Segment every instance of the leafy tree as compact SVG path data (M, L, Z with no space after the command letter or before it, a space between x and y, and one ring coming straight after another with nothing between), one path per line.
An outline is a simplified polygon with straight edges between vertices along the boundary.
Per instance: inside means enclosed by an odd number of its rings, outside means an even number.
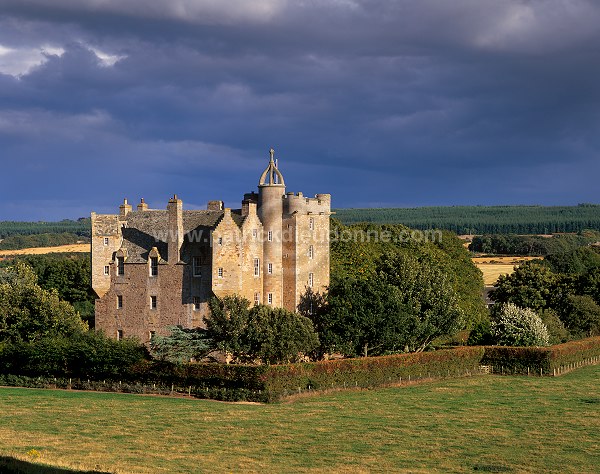
M549 337L549 343L552 345L563 343L568 341L571 337L570 332L566 329L557 312L551 308L546 310L542 310L539 314L542 321L547 328Z
M469 336L467 341L467 345L473 346L474 345L492 345L494 341L491 330L491 323L489 319L484 319L475 325L473 329L470 331Z
M252 355L265 363L272 364L293 362L298 360L301 356L310 352L319 345L319 340L310 319L282 308L274 308L264 305L254 306L250 312L249 341Z
M589 295L570 295L560 317L567 329L576 337L587 337L600 335L600 307Z
M211 316L204 319L207 327L206 334L210 341L210 348L229 354L238 362L251 362L258 360L264 363L281 363L295 360L303 354L307 354L318 346L318 338L310 319L283 309L260 305L250 307L250 302L238 296L227 296L221 299L213 297L209 302Z
M538 315L532 310L528 308L520 308L512 303L507 303L499 307L493 316L491 323L491 331L496 341L499 345L510 346L547 346L549 342L549 337L547 329Z
M150 350L152 357L161 360L177 363L181 363L188 362L193 359L199 360L205 358L211 350L210 341L206 334L206 330L199 328L188 329L180 326L172 326L167 328L171 333L167 336L161 336L157 335L153 336L150 342Z
M243 362L249 361L255 358L250 345L250 341L248 336L250 323L250 302L246 299L236 295L232 296L226 296L221 299L215 297L209 300L210 317L205 319L208 337L211 341L211 347L218 351L231 355L236 360Z
M490 297L498 303L512 303L520 307L538 310L555 307L559 304L560 299L570 292L559 277L548 268L536 263L526 262L509 275L503 275L499 277L496 288L490 293Z
M21 261L10 267L0 269L0 340L19 341L31 341L53 335L67 335L84 332L88 327L81 319L79 315L70 304L60 299L56 290L49 291L41 288L37 283L37 277L30 267Z
M369 280L344 279L333 281L327 295L328 307L320 322L321 331L319 335L323 345L323 352L340 352L348 356L357 356L380 355L385 353L402 351L408 343L413 319L408 308L402 305L398 290L384 282L381 278L375 277Z
M593 269L600 269L600 253L590 247L581 247L571 251L552 254L547 256L544 260L555 273L576 274L584 274Z
M459 305L459 298L448 275L436 266L427 258L418 259L401 253L387 253L379 262L378 269L383 280L397 289L401 304L409 308L411 316L410 335L407 345L410 351L423 351L433 339L442 336L450 335L459 330L463 323L463 312Z

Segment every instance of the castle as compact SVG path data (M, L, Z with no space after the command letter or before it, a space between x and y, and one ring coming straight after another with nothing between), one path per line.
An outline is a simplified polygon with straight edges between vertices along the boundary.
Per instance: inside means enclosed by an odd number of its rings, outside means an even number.
M266 304L295 311L307 288L322 292L329 283L329 240L330 194L318 194L313 198L304 197L301 193L286 193L284 179L274 160L274 151L270 149L270 161L259 180L258 191L245 194L239 209L224 208L222 201L208 201L207 210L184 210L182 201L175 195L168 202L166 210L150 210L142 198L135 212L125 199L117 214L102 215L92 212L92 286L96 296L95 328L114 338L136 337L146 344L154 334L166 335L168 326L178 325L187 328L204 327L204 316L209 316L208 301L213 295L220 297L237 294L256 304Z

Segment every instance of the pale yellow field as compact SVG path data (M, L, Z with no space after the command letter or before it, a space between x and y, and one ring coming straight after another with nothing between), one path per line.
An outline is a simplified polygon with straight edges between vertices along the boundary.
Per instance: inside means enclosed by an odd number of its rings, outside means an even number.
M495 256L493 257L473 257L472 259L475 264L482 272L485 285L494 285L498 279L500 275L511 274L516 266L526 261L542 258L540 257L507 257Z
M31 248L18 250L0 250L0 257L6 257L18 255L38 255L50 253L61 253L90 252L90 243L84 243L82 244L72 244L59 246Z

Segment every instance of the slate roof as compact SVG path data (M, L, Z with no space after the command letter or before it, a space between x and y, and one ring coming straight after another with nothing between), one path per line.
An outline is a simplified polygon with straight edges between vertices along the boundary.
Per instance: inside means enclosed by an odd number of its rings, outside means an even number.
M126 251L127 256L126 263L146 263L152 247L156 247L162 259L168 260L168 212L164 210L148 210L144 211L134 211L129 214L127 220L127 227L122 228L123 238L122 249ZM184 234L197 230L210 230L216 227L224 215L224 211L192 210L183 210L183 222ZM244 218L241 214L241 210L232 210L232 217L238 226L242 225Z

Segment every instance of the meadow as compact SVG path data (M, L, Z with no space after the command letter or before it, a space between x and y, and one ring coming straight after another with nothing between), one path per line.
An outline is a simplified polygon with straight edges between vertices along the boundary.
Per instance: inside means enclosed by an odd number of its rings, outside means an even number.
M596 472L600 461L600 366L590 366L557 378L480 376L375 390L341 391L298 398L272 405L236 404L199 400L118 394L7 388L0 388L0 472L9 472L5 459L25 460L26 472L47 473L72 472L66 469L46 469L38 463L74 469L116 473L284 472L544 472L569 473Z

